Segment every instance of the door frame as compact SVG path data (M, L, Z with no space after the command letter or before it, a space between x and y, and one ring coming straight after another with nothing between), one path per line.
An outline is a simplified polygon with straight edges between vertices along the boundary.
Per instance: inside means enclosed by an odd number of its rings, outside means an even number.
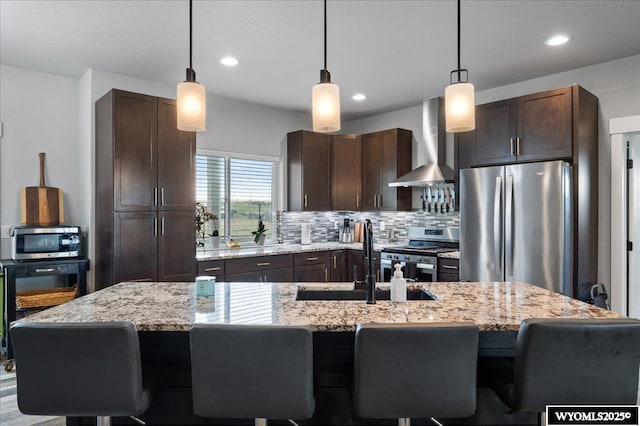
M627 245L627 167L626 163L627 159L626 143L628 135L640 133L640 115L609 119L609 132L611 140L611 247L610 269L611 271L610 292L611 310L628 316L627 260L628 258Z

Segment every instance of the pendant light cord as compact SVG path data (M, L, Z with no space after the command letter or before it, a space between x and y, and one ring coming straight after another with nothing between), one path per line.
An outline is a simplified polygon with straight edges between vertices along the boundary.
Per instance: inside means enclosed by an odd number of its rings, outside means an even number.
M189 0L189 68L192 69L192 17L192 0Z
M327 0L324 0L324 68L326 71L327 67Z
M457 37L458 37L457 44L457 49L458 71L457 69L458 75L458 80L460 83L461 75L461 59L460 61L461 53L460 55L461 47L460 37L461 31L461 21L460 6L461 0L457 0Z

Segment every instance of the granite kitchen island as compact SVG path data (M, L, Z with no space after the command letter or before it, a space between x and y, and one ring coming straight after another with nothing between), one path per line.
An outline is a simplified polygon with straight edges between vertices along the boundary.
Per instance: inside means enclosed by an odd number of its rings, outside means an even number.
M480 328L480 357L511 356L520 322L527 318L620 318L618 314L524 283L422 283L409 287L429 290L437 300L418 300L399 303L380 301L374 305L368 305L363 301L307 301L295 300L299 287L324 291L353 289L353 283L217 283L214 297L196 297L195 283L152 283L137 282L118 284L28 317L21 321L70 322L117 321L132 321L139 331L144 362L169 364L178 371L169 385L156 395L147 416L147 424L253 424L250 422L233 422L202 419L191 414L189 345L188 332L194 323L309 325L314 330L314 373L317 403L314 418L300 424L370 424L352 414L350 399L350 377L353 360L353 333L358 323L410 323L472 321ZM510 415L487 396L483 397L479 386L477 413L472 418L452 420L445 424L528 424L535 421L535 417L518 414ZM80 419L69 419L69 424L79 424ZM125 424L127 419L118 419L113 422ZM394 424L394 421L383 423L372 421L371 424Z

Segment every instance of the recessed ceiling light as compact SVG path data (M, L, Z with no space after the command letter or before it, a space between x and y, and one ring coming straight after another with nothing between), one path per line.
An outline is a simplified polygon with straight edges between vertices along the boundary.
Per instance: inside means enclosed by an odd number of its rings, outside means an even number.
M566 43L570 40L570 36L559 34L561 35L557 35L553 36L545 41L545 44L549 46L555 46L562 45Z
M362 101L366 99L366 96L364 94L360 93L359 93L352 96L352 99L356 101Z
M220 63L227 66L234 66L238 64L239 63L237 59L229 56L227 57L225 57L220 60Z

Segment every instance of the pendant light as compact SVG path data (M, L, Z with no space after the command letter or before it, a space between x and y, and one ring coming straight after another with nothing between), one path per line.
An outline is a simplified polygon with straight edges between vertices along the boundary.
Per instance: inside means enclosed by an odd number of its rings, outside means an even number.
M458 68L450 73L450 84L445 90L445 111L446 131L451 132L463 132L475 129L475 109L474 88L473 84L468 83L468 69L461 69L460 62L460 35L461 31L460 16L460 0L457 0L457 21L458 25L457 34L458 38L457 45L457 50ZM457 82L452 80L457 73ZM462 79L462 73L465 73L465 80Z
M206 93L205 86L196 81L196 74L192 66L192 0L189 0L189 68L186 69L186 81L182 82L177 85L177 129L185 131L204 131L206 128Z
M313 130L317 132L334 132L340 130L341 125L340 120L340 107L339 86L331 81L329 72L327 69L327 0L324 0L324 68L320 72L320 82L312 87L312 112Z

